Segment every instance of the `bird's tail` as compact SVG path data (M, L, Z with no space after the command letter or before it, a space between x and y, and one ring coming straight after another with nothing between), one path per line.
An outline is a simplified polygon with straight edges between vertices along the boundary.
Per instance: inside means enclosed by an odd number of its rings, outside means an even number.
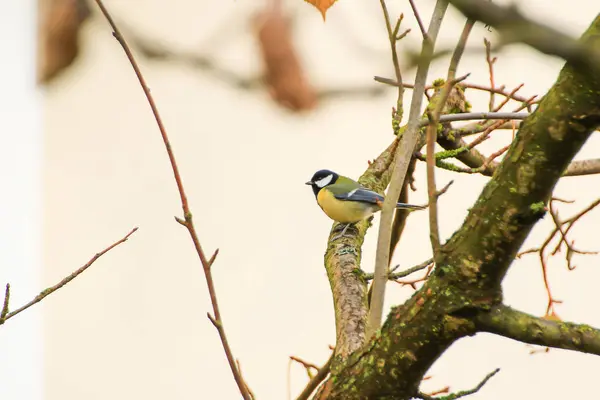
M398 209L417 210L422 210L427 208L427 205L423 206L414 205L403 203L397 203L396 208Z

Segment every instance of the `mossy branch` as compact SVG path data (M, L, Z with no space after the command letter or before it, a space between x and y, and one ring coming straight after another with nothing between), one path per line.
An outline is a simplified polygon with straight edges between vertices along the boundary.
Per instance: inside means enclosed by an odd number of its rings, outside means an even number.
M476 325L480 331L492 333L530 344L577 351L591 354L600 355L600 329L594 328L588 325L536 317L504 305L498 305L489 311L480 313L476 319Z
M485 313L498 307L502 299L501 282L516 253L534 225L543 215L543 208L538 205L545 203L562 173L583 144L600 123L600 76L590 76L568 64L563 68L556 83L544 98L535 112L522 123L516 139L492 178L482 192L459 231L440 249L441 259L424 285L404 305L393 308L381 330L359 351L351 355L342 371L335 371L319 399L342 399L387 398L408 399L417 395L419 383L432 364L459 338L487 329L480 320ZM582 37L582 43L591 48L600 49L600 16ZM556 323L559 330L574 326ZM586 343L595 343L596 332Z

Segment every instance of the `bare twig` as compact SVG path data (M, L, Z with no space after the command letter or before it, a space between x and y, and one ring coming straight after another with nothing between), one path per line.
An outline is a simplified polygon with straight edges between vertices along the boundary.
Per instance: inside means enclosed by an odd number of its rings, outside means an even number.
M435 146L437 139L437 129L441 113L445 105L452 88L459 82L466 79L467 75L459 79L455 79L459 63L465 48L468 37L474 24L474 20L467 20L450 62L446 81L439 96L435 101L435 107L433 113L430 113L429 118L430 122L427 129L427 180L429 207L429 220L430 238L435 260L438 256L440 245L438 219L437 200L438 196L435 181L435 163L434 156Z
M548 210L555 224L554 228L539 248L532 248L519 253L517 257L521 257L524 255L537 253L539 258L542 269L543 279L548 299L546 311L546 317L558 318L554 308L554 304L563 302L553 297L547 272L547 257L546 250L554 238L559 234L559 241L550 255L553 256L560 251L561 245L565 242L567 249L565 257L568 270L573 270L576 266L572 264L572 258L573 254L597 254L597 252L579 250L574 247L574 242L568 243L567 235L574 224L582 217L600 204L600 199L597 199L584 209L570 218L562 221L559 219L558 214L553 207L553 201L566 202L561 199L551 198L549 205Z
M475 387L471 389L462 391L455 393L450 394L446 396L438 397L435 398L429 395L420 392L418 395L421 399L426 400L455 400L475 393L479 391L491 378L497 374L501 370L498 368L493 371L484 377L484 379Z
M380 0L381 7L383 12L386 27L388 35L388 38L391 50L392 59L397 82L401 82L398 86L398 93L397 102L393 118L398 126L402 118L403 110L403 100L404 88L402 85L402 76L397 51L397 42L409 32L408 30L399 38L398 33L403 18L403 14L400 15L394 28L392 28L391 22L388 10L386 5L385 0Z
M237 358L236 360L236 364L239 372L246 386L246 388L251 399L251 400L255 400L256 398L255 394L254 393L248 385L247 382L243 377L240 361Z
M329 374L330 368L335 354L332 354L325 364L320 368L318 370L317 374L311 379L303 390L298 396L295 400L307 400L312 393L327 376Z
M418 129L423 95L430 63L430 58L433 53L435 42L444 16L449 3L445 0L438 0L433 13L426 39L422 43L422 59L417 70L410 111L408 125L396 152L395 163L389 188L382 209L378 238L371 302L367 320L366 336L368 340L380 328L383 311L383 305L388 274L391 237L391 225L396 201L400 194L409 164L412 158L419 133Z
M490 85L492 90L490 91L489 110L490 112L495 109L494 105L495 95L494 91L495 87L494 72L493 66L498 58L491 56L491 44L488 39L484 38L485 53L486 57L486 62L488 66Z
M302 365L305 369L310 380L314 377L313 373L311 370L319 371L319 367L312 363L306 361L298 357L294 356L289 356L290 360L298 363Z
M497 112L503 108L511 99L513 99L516 94L524 85L525 84L521 83L510 92L500 104L491 110L489 111ZM492 93L493 95L493 92L489 92Z
M210 268L211 264L205 255L200 243L193 221L187 198L171 144L154 100L137 63L126 41L106 8L101 0L95 0L101 11L113 30L113 35L123 49L137 77L155 118L170 162L180 197L184 220L176 218L177 221L186 227L190 235L202 265L213 309L214 317L209 316L216 328L220 337L229 365L239 390L244 400L251 400L252 398L237 366L235 359L229 346L223 325L223 323L218 304L216 292Z
M3 308L0 317L0 325L4 324L9 319L43 300L44 298L60 289L88 269L95 261L115 247L125 242L139 228L135 227L126 235L122 238L103 250L97 253L84 265L66 277L56 284L40 292L36 297L26 304L11 312L8 312L9 308L10 285L7 284Z
M388 277L389 280L396 280L410 275L416 272L424 269L429 267L435 261L431 258L417 265L407 269L399 272L395 272L400 266L400 264L396 265L395 267L391 268ZM373 279L373 274L369 274L365 273L364 278L365 280L369 280Z
M431 396L435 396L441 394L449 393L450 389L449 385L444 387L436 390L432 392L428 393Z
M409 0L410 5L416 20L417 20L418 25L421 32L424 40L428 40L428 34L425 28L417 8L415 4L414 5L414 0Z
M419 278L417 278L410 280L405 280L393 279L393 281L403 286L408 285L414 290L417 290L416 284L420 282L424 282L427 280L433 269L433 263L432 263L427 266L427 270L423 276Z
M3 323L6 319L6 315L7 315L9 311L10 293L10 284L8 283L6 284L4 300L2 310L0 313L0 322Z
M528 100L528 98L518 95L515 93L506 91L504 86L492 88L478 84L474 83L467 82L463 82L458 86L464 89L471 89L489 92L493 92L494 94L498 94L518 102L524 102ZM387 85L396 87L399 85L398 82L393 79L383 77L379 76L374 76L374 80L379 83L382 83ZM414 89L414 84L402 82L403 88ZM430 86L425 86L425 90L430 90L434 88L433 86L429 85ZM540 101L536 101L531 104L537 103Z

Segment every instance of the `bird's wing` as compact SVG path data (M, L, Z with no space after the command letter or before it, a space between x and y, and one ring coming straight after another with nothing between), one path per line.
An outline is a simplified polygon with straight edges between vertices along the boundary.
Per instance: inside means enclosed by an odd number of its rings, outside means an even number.
M335 184L328 187L333 193L335 198L339 200L348 201L354 201L372 204L376 205L380 205L384 201L384 197L377 193L362 187L352 189L348 191L343 188L335 188Z

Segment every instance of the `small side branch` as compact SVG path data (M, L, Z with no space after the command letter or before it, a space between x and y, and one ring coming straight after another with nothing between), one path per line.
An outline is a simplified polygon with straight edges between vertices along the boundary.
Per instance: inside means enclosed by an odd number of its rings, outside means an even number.
M600 355L600 329L594 328L588 325L578 324L556 320L536 317L504 305L500 305L493 308L488 312L482 312L475 319L476 326L481 331L492 333L526 343L569 350L573 350L585 353Z
M493 371L484 377L484 379L475 387L471 389L462 391L456 393L452 393L448 395L440 397L433 397L429 395L420 392L417 396L424 400L454 400L476 393L481 390L486 383L501 370L498 368Z
M329 374L331 366L334 356L334 354L332 354L326 363L322 367L318 369L318 371L312 378L300 394L295 400L307 400L312 393L327 376Z
M5 297L2 310L0 314L0 325L4 324L9 319L36 304L40 302L46 297L60 289L85 271L97 260L112 249L128 240L131 235L139 229L135 227L126 235L124 237L98 253L97 253L84 265L66 277L56 284L40 292L36 297L26 304L9 313L10 284L6 285Z
M458 66L463 53L470 33L474 24L474 20L467 20L460 38L452 56L449 67L446 82L441 90L441 94L435 100L433 113L429 113L429 124L427 130L427 180L429 207L429 217L430 239L435 260L438 254L440 246L438 219L437 201L438 195L435 180L435 157L434 152L437 139L437 130L440 117L442 111L453 87L459 82L466 79L467 75L459 79L455 79Z
M404 88L402 84L402 76L397 51L397 42L400 40L411 31L407 30L403 33L399 35L400 26L403 19L403 14L400 15L394 27L392 27L388 9L385 0L380 0L380 2L384 17L390 45L393 64L397 82L399 81L397 103L393 117L395 122L394 126L399 126L403 112L403 102Z
M556 255L561 249L564 242L566 249L565 258L569 271L577 268L572 262L572 256L575 254L597 254L597 252L580 250L574 247L574 241L568 241L568 233L576 222L599 205L600 205L600 199L597 199L580 212L565 220L561 220L558 215L558 211L554 209L553 204L555 201L568 202L557 198L552 198L549 203L548 211L551 216L555 226L554 228L539 248L532 248L519 253L516 257L520 257L527 254L537 254L540 260L543 279L548 299L546 314L547 316L558 317L554 309L554 304L562 302L553 297L548 276L547 259L548 257L547 250L555 237L559 237L558 243L554 249L550 254L552 256Z

